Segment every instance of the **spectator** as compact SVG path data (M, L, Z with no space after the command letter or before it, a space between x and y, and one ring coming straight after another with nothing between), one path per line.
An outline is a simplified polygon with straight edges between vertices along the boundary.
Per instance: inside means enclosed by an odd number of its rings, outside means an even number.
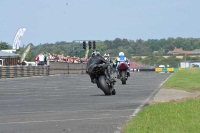
M47 52L44 56L44 64L47 64L48 56Z
M9 66L9 63L7 62L4 64L7 66Z
M21 66L21 64L19 60L17 62L17 66Z
M39 57L39 61L38 65L44 65L44 56L41 52L38 56Z
M38 54L35 58L35 61L37 65L39 62L39 56Z
M24 60L23 60L21 64L23 65L21 66L25 66L26 64Z

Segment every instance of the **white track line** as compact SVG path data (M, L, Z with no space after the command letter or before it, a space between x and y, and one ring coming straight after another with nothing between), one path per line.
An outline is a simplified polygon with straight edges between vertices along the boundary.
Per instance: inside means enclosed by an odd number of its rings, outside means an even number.
M160 90L164 82L166 82L168 78L172 76L171 74L166 80L162 82L156 90L151 93L147 99L145 99L145 100L134 112L130 117L132 117L136 116L137 113L143 108L145 104L147 104L150 99Z
M72 113L87 112L116 112L129 111L133 111L137 109L125 109L123 110L86 110L72 111L42 111L28 112L18 112L16 113L21 113L25 114L28 113L26 114L31 113Z
M106 117L92 118L77 119L71 119L57 120L51 120L37 121L26 121L16 122L12 122L0 123L0 125L17 124L22 124L37 123L41 123L54 122L58 122L73 121L81 121L90 120L94 120L109 119L124 118L128 118L128 116L120 116L118 117Z

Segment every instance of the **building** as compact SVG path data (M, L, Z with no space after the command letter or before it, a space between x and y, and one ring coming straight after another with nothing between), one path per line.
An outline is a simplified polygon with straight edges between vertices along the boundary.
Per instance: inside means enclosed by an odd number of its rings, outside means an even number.
M9 49L5 50L1 50L1 51L10 53L14 53L15 54L16 53L16 49Z
M153 54L158 54L160 52L156 51L153 51Z
M192 54L200 54L200 49L194 49L196 50L192 51Z
M19 54L10 53L8 52L0 51L0 65L2 66L13 65L17 65L17 61L21 59L19 58L21 58Z
M175 46L174 50L168 52L168 54L192 54L194 52L190 51L185 51L181 48L176 48Z
M195 66L200 66L200 61L198 60L195 60L191 61L184 61L180 62L180 67L183 68L191 68Z

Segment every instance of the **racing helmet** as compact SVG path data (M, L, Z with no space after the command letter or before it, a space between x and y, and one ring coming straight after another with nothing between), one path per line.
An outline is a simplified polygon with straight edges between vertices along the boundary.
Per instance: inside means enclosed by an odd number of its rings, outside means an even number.
M105 57L110 57L110 55L105 53L104 56Z
M98 50L94 50L96 51L96 55L101 55L99 51Z
M124 56L124 53L123 52L119 52L119 56Z
M103 57L104 57L104 59L108 61L109 59L110 61L109 57L110 58L109 54L105 53Z
M97 55L96 54L93 50L92 55L93 56Z
M92 56L96 55L100 55L100 52L98 50L95 50L92 52Z
M105 60L109 60L109 56L103 56Z

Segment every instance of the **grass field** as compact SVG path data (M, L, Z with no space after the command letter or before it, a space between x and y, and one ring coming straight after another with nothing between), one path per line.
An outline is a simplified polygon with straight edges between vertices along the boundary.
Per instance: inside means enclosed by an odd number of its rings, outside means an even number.
M180 102L164 103L158 103L145 107L143 110L139 111L137 115L125 124L122 130L123 133L200 133L200 97L196 98L191 98ZM170 88L183 90L188 91L200 91L200 68L198 69L190 69L180 70L176 72L164 83L163 87L166 88Z

